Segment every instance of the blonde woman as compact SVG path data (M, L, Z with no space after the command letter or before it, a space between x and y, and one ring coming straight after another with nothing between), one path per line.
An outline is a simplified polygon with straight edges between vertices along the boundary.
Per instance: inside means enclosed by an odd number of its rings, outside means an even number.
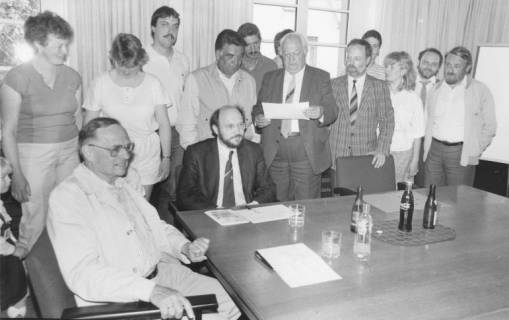
M85 123L99 116L111 117L119 121L127 131L130 138L134 143L134 154L131 166L137 170L142 180L146 198L150 198L153 185L158 181L166 179L169 173L170 163L171 133L167 109L170 101L158 79L153 75L143 72L142 67L147 61L148 57L138 38L131 34L122 33L117 35L113 41L110 53L110 58L113 68L96 79L84 103L85 112ZM109 150L103 150L109 154Z
M411 59L408 53L402 51L400 52L393 52L387 55L384 60L386 79L389 85L392 104L394 109L395 126L390 151L394 159L395 167L395 174L396 182L412 181L418 170L418 161L421 139L424 135L424 114L421 100L418 95L414 92L416 75Z

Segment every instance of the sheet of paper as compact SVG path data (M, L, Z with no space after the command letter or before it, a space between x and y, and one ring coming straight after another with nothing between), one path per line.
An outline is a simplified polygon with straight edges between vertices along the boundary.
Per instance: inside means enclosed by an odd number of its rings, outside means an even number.
M400 203L403 191L396 191L392 192L378 194L372 194L364 195L364 201L365 201L385 212L399 212L400 207ZM423 210L425 203L427 199L427 196L419 193L413 192L414 200L414 209L418 209ZM450 206L450 204L443 202L439 201L439 209L445 207Z
M309 107L309 102L289 103L266 103L262 103L264 115L267 119L300 119L309 120L305 115L304 117L303 111Z
M259 249L258 251L286 283L292 288L320 283L330 281L342 279L322 258L303 243L295 244L263 249Z
M226 209L220 209L214 210L205 211L205 214L218 223L223 226L235 225L247 223L251 222L245 217L236 213L232 210Z
M289 208L281 204L275 205L253 208L249 209L235 210L235 214L236 213L245 217L253 223L259 223L278 220L288 219L291 212Z

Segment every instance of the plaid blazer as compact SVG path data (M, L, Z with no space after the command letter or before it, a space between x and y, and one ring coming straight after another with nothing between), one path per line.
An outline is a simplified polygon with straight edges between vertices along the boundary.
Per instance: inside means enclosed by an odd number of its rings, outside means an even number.
M331 80L333 94L339 109L338 120L331 125L330 142L333 168L334 167L336 158L342 156L353 156L364 155L375 152L388 155L390 150L390 146L394 129L394 116L389 89L386 83L367 74L365 81L360 103L358 108L356 121L353 127L350 124L348 85L347 75L345 75ZM377 137L377 127L380 131Z

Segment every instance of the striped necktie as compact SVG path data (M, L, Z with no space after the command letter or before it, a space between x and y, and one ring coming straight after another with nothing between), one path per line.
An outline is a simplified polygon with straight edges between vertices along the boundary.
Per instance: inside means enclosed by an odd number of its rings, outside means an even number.
M357 94L356 85L357 80L353 80L353 84L350 101L350 122L351 126L354 126L355 122L356 122L358 106L358 98Z
M294 75L292 75L291 78L290 83L288 87L286 96L285 97L285 103L292 103L294 99L295 90L296 84ZM291 131L291 120L287 119L283 119L281 125L281 133L284 138L287 138L289 134Z
M233 170L232 161L233 151L230 151L228 160L225 167L224 177L223 192L223 198L222 207L226 208L235 207L235 198L233 180Z

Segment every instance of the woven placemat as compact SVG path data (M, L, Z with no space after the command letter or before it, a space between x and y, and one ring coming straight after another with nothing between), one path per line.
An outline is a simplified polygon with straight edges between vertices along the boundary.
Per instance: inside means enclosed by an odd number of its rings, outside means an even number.
M398 230L398 226L399 220L390 220L386 221L374 221L372 237L376 239L393 245L406 246L418 246L455 239L456 235L454 229L437 224L434 229L424 229L422 226L422 220L414 220L413 223L411 232L406 232Z

